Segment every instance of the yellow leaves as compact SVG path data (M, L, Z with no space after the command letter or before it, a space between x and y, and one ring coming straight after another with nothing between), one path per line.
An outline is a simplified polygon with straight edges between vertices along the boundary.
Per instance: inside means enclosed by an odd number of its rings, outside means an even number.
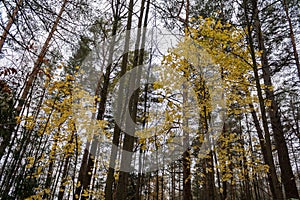
M30 164L28 164L24 167L27 169L31 168L33 166Z
M100 102L101 100L101 98L97 96L94 96L95 101Z
M79 180L76 186L78 189L81 185L81 182Z
M241 55L245 56L246 60L251 57L248 56L247 48L243 48L244 43L243 38L244 38L244 34L242 29L240 30L235 27L233 29L230 24L223 24L219 21L214 21L216 20L209 18L204 19L206 20L199 20L195 27L191 29L191 34L197 43L207 51L216 63L220 64L222 67L227 68L228 66L232 66L236 64L240 68L244 67L248 67L246 63L242 62L240 58L239 58L234 55ZM200 28L196 27L199 26Z
M45 113L46 114L50 114L51 112L51 108L47 107L44 107L43 109Z
M47 194L50 194L51 190L50 189L46 189L43 191Z
M175 140L171 137L167 139L167 143L171 143Z
M206 169L206 173L212 172L213 171L211 167L207 167Z
M269 166L267 165L263 165L262 167L265 172L269 172Z
M101 129L105 129L107 127L108 123L108 121L104 120L97 120L97 127L99 127Z
M222 181L228 181L234 176L230 173L226 173L226 174L222 176Z
M26 169L27 167L27 169L32 167L34 163L35 159L36 158L31 157L27 157L28 163L25 167Z
M29 116L25 117L18 116L16 117L17 123L21 123L22 121L24 122L24 126L27 130L31 130L35 127L36 123L36 121L33 116Z
M153 84L153 88L156 90L162 88L163 87L161 83L157 82L154 82Z
M42 196L40 195L34 195L32 196L25 199L26 200L43 200Z
M119 177L119 173L115 173L114 176L115 181L118 181Z
M20 124L22 120L22 116L16 116L15 119L16 119L16 123L19 124Z
M272 103L272 101L270 100L265 100L265 106L270 107L271 107Z
M192 175L191 174L183 181L186 183L191 179Z
M263 53L263 50L259 50L261 51L256 51L256 53L257 57L261 57Z
M139 144L145 145L146 143L146 138L140 138L139 140Z
M83 194L80 196L87 197L89 196L89 194L88 190L85 190Z
M219 189L221 194L223 193L223 188L222 187Z
M33 177L38 178L41 174L43 167L42 166L38 166L36 171L37 172L33 173Z
M145 145L141 145L141 150L145 151L147 148L147 146Z
M66 75L66 80L69 81L74 81L75 79L75 77L71 75Z

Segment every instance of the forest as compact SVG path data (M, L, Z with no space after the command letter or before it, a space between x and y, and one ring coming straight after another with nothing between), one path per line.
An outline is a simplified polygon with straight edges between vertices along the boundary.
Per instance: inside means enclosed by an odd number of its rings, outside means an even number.
M1 0L0 7L0 195L0 200L203 200L299 200L300 184L300 0Z

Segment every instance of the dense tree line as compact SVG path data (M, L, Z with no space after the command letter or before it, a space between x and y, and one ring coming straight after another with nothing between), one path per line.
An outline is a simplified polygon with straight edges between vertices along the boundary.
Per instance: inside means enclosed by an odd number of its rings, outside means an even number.
M274 0L203 1L113 0L105 1L67 0L55 1L27 0L1 1L0 84L0 199L169 199L233 199L299 199L300 175L299 169L300 111L299 17L300 5L299 0Z

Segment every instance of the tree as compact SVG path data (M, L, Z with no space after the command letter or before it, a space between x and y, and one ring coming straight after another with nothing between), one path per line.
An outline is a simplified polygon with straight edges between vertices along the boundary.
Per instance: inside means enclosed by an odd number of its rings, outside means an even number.
M8 34L9 34L9 31L11 27L14 22L20 8L23 2L23 0L19 0L16 4L15 9L14 9L12 14L10 14L9 19L1 37L0 44L0 52L2 52L2 49L3 47Z
M258 43L258 47L261 52L262 50L261 60L263 75L263 79L266 86L265 93L266 91L266 100L271 101L271 105L269 111L271 122L272 130L273 128L274 138L276 143L278 154L282 177L282 181L285 189L286 194L286 198L300 198L297 189L296 184L291 165L287 145L284 136L284 132L282 126L281 119L279 114L278 105L274 97L275 97L274 92L270 88L274 87L271 81L271 77L267 54L267 50L264 43L264 36L262 32L261 27L259 16L259 12L257 2L258 1L254 0L252 2L253 16L254 22L253 26L256 33Z

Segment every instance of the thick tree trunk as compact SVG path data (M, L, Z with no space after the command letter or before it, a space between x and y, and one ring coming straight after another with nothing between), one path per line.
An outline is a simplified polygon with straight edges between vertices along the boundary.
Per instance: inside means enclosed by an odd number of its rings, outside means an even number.
M283 199L282 189L277 177L276 170L274 163L271 147L271 142L270 135L267 118L266 113L265 105L264 101L261 87L259 79L257 63L255 53L254 45L252 35L251 26L248 14L249 10L248 9L247 1L245 0L244 1L244 9L247 26L248 36L248 41L250 48L251 57L253 62L253 70L255 78L255 82L257 91L257 95L259 99L259 103L262 117L263 127L265 134L265 144L266 145L262 144L263 138L260 133L260 135L259 135L262 148L263 154L265 154L265 162L269 167L269 169L268 178L272 194L274 199ZM257 123L259 122L256 122L256 127L259 134L260 129L258 124ZM255 121L255 117L252 112L252 115Z
M112 199L112 184L113 182L115 161L117 154L118 149L117 148L119 145L119 141L121 130L116 123L115 125L113 137L113 144L112 151L110 159L110 164L109 173L106 181L105 194L106 198L108 199ZM128 8L128 12L126 30L124 50L124 54L122 59L121 70L120 76L122 77L126 72L128 63L129 39L130 41L130 32L132 24L132 20L134 1L130 0ZM128 177L124 177L120 171L119 177L119 181L117 186L116 197L118 199L126 199L126 189L127 185ZM122 94L125 85L121 84L119 90L118 95L119 99ZM118 108L116 109L119 109L121 114L123 109L118 102ZM125 145L125 140L124 143Z
M191 167L190 156L190 150L188 149L183 153L182 157L183 169L183 200L192 200L191 185L191 172L190 165ZM185 144L189 143L189 133L186 131L185 130L188 126L188 121L185 116L186 114L184 110L186 109L184 104L183 107L183 133L184 137L183 142ZM184 103L187 102L188 95L186 91L185 91L187 88L185 84L184 86L183 97L183 101Z
M296 185L295 179L290 161L287 145L285 140L284 133L281 121L278 107L277 103L275 99L275 95L272 89L271 75L270 68L268 63L267 52L265 46L263 33L261 27L261 23L259 17L258 9L257 4L257 0L252 0L253 13L254 25L254 30L255 30L258 42L259 50L262 51L261 61L262 63L263 79L266 86L266 97L268 101L271 101L271 105L268 110L270 116L272 129L273 131L275 141L278 154L280 167L281 171L281 177L283 185L284 185L285 193L287 199L294 198L299 199L298 191Z
M143 36L141 30L143 22L144 10L145 4L145 0L141 0L141 7L139 19L138 23L138 27L137 38L135 46L134 58L133 63L133 67L143 64L144 60L144 49L146 33L146 29L147 25L149 8L149 0L148 2L144 21L144 25ZM124 137L124 142L121 161L121 170L130 167L131 161L131 155L125 155L129 153L127 152L132 152L135 140L134 136L130 135L126 133ZM127 194L128 180L129 176L129 172L121 171L120 173L116 196L118 200L119 199L124 199L126 196L123 194ZM133 122L136 123L137 113L137 108L139 93L139 89L133 93L132 101L129 102L129 109ZM139 69L136 74L134 74L130 77L129 88L133 88L137 85L139 85L140 81L141 72ZM134 127L129 127L130 131L132 134L135 132ZM127 118L124 120L132 120ZM131 26L131 20L130 22L130 28ZM126 125L130 123L126 123ZM129 16L128 21L129 23ZM132 7L133 9L133 4Z
M99 77L97 87L95 91L95 96L100 95L100 100L96 120L103 120L105 111L105 107L107 99L111 70L113 66L113 56L115 47L117 28L118 30L118 23L120 20L119 11L120 13L119 6L120 6L119 1L117 1L113 24L112 28L111 39L109 46L108 64L105 70L105 74L103 76L103 85L99 95L100 84L101 86L102 77ZM76 196L80 197L85 190L89 190L90 185L94 167L95 160L94 159L98 145L98 141L94 137L92 143L87 142L82 161L79 174L78 181L80 186L76 188ZM87 199L88 197L82 195L82 199ZM105 192L110 194L112 192ZM105 199L109 199L108 197Z

